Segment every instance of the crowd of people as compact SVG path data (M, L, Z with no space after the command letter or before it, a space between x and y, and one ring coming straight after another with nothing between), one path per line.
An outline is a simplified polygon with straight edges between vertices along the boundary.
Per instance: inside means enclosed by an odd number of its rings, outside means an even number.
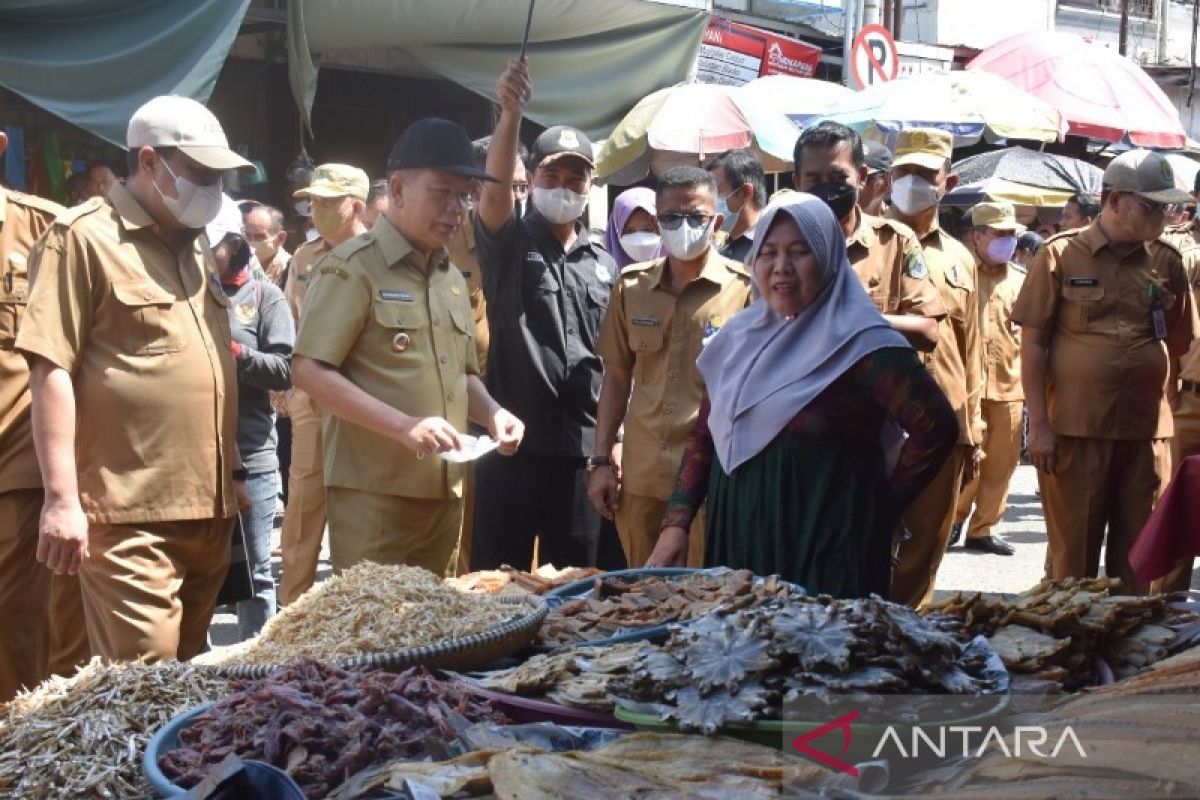
M582 222L596 180L594 146L581 129L554 124L525 146L518 137L534 82L519 59L497 81L497 127L480 141L446 119L417 120L393 145L381 180L352 165L323 163L295 194L313 234L289 256L283 212L223 194L222 174L252 166L229 147L219 122L201 103L169 95L146 102L128 123L126 179L89 169L70 208L0 188L0 617L0 699L96 654L110 660L191 658L205 650L212 613L230 577L231 541L243 543L248 581L237 602L239 635L249 637L314 584L325 532L335 572L364 561L416 565L440 574L504 566L729 566L782 577L836 598L878 594L915 607L930 599L943 553L953 544L1001 558L1014 550L995 533L1024 446L1037 469L1049 540L1046 573L1056 579L1096 575L1102 566L1130 592L1150 591L1130 571L1127 553L1179 460L1200 450L1200 332L1194 294L1200 287L1200 229L1185 217L1167 226L1168 213L1195 201L1175 188L1170 164L1156 152L1129 150L1107 165L1102 197L1071 200L1053 237L1026 230L1009 202L980 202L952 227L941 202L956 185L951 134L925 127L900 131L890 149L832 121L806 127L795 142L791 187L769 197L762 164L746 149L670 170L617 196L601 237ZM271 572L271 532L279 498L284 499L279 590ZM1190 560L1152 588L1167 591L1190 585ZM486 435L500 454L466 460Z

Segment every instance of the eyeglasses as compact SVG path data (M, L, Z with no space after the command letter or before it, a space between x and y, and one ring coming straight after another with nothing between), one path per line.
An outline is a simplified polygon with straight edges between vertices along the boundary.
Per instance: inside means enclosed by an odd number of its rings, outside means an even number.
M521 183L515 182L511 184L512 192L523 194L528 192L530 187L528 183Z
M685 219L690 228L699 228L704 227L713 216L699 212L693 212L691 213L667 213L658 215L658 219L661 227L670 230L678 229Z
M1153 201L1135 194L1130 193L1128 196L1136 202L1145 214L1164 213L1167 209L1169 204Z

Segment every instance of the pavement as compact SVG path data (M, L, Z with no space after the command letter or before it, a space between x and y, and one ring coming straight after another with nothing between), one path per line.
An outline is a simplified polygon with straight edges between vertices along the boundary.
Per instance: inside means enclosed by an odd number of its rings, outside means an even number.
M964 550L961 545L949 549L943 559L936 582L934 599L938 600L956 591L978 591L1016 593L1032 587L1043 578L1047 542L1045 522L1037 489L1036 471L1031 465L1020 465L1012 479L1006 512L1003 521L993 530L1014 547L1014 556L1003 556ZM236 617L233 613L219 609L213 620L210 635L214 647L228 646L238 641ZM327 543L318 570L318 581L330 574ZM1192 589L1200 591L1200 568L1193 575ZM278 554L279 527L273 531L273 553ZM272 560L277 582L279 577L280 559L274 554Z

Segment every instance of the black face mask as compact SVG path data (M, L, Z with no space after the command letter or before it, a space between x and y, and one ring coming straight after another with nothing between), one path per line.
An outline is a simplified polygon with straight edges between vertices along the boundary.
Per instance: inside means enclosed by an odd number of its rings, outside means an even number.
M806 190L810 194L814 195L827 204L838 221L846 219L852 212L857 202L858 194L858 188L845 181L832 181L816 185Z

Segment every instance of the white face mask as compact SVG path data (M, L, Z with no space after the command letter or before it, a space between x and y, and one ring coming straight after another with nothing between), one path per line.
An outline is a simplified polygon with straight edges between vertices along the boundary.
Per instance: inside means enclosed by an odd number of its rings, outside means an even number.
M937 187L919 176L910 174L895 181L892 186L891 201L901 213L908 215L914 215L926 210L935 205L939 200L939 193Z
M222 188L220 182L211 186L200 186L183 177L176 176L164 159L162 164L174 182L177 197L173 198L164 194L155 181L154 185L167 209L182 227L196 229L204 228L218 216L222 205Z
M622 235L618 238L621 246L634 261L641 262L653 259L657 254L662 240L660 235L650 232L636 232Z
M587 204L588 197L566 188L548 189L534 186L531 191L533 204L536 210L552 224L566 224L578 219Z
M710 244L710 234L713 220L698 228L693 228L684 219L679 226L673 230L664 228L662 233L664 246L669 255L684 261L690 261L700 256Z

